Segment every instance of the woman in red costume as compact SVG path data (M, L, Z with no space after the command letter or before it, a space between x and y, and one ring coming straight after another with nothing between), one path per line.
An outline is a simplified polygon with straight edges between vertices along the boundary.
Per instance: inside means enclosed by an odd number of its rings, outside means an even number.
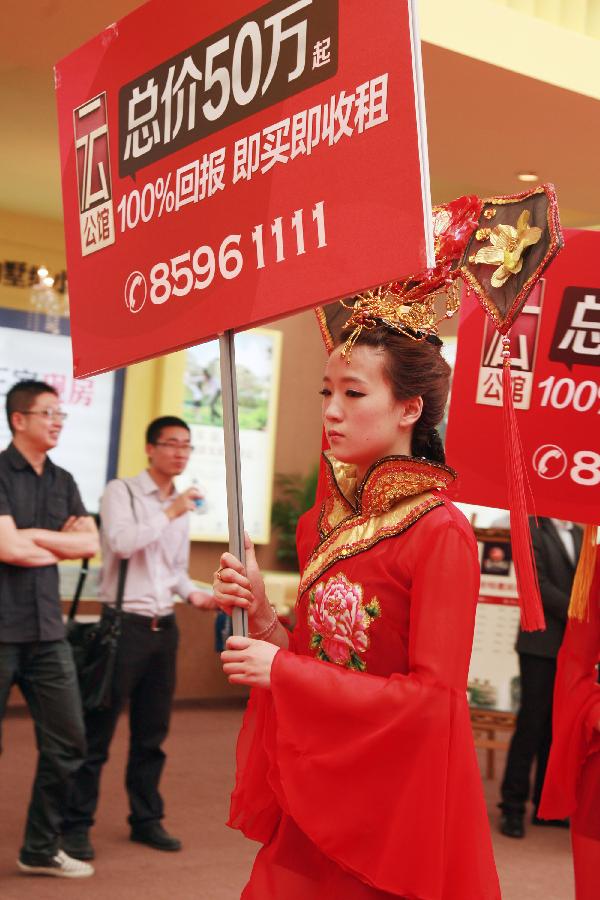
M238 742L237 775L229 824L263 844L242 897L247 900L496 900L500 895L466 699L466 688L480 572L473 533L464 517L443 494L456 475L444 465L443 447L435 427L443 418L450 373L435 336L420 341L386 327L364 327L352 347L337 348L329 357L323 383L323 422L331 450L326 453L327 494L301 521L297 532L301 577L293 635L282 628L269 604L249 540L246 567L225 552L213 586L218 602L229 612L234 604L248 609L251 638L231 637L222 658L229 681L254 687Z
M552 819L570 817L577 900L597 900L600 896L600 689L597 666L600 659L600 555L596 563L595 575L589 595L588 616L584 621L570 619L558 658L554 699L553 740L539 813L541 817Z

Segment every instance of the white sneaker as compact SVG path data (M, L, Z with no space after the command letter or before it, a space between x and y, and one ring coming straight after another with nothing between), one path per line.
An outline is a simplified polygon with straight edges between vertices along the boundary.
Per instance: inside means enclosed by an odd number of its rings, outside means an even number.
M75 859L67 855L63 850L59 850L55 856L49 859L47 863L39 865L27 864L20 857L17 861L18 869L24 873L32 875L47 875L68 878L81 878L88 877L94 874L94 870L93 866L86 862Z

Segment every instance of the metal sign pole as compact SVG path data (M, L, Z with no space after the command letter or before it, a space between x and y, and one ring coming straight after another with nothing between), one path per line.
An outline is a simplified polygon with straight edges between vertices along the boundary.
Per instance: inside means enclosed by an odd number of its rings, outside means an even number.
M424 86L422 64L421 44L419 23L418 0L409 0L409 21L412 50L412 61L418 141L421 175L421 189L423 201L424 225L427 262L428 267L433 267L435 263L434 239L429 166Z
M228 513L229 551L245 564L244 529L241 477L241 460L240 453L234 335L233 330L228 330L219 335L224 444ZM232 618L233 634L246 636L248 632L247 611L234 607Z

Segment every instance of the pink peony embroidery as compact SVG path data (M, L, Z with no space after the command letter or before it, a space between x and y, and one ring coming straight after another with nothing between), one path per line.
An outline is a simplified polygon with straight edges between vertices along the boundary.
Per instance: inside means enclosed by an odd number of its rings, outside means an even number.
M363 588L361 584L353 584L341 573L331 577L325 582L319 583L309 596L308 621L312 633L311 648L316 649L318 658L361 671L366 671L366 664L359 654L364 654L370 645L368 631L372 621L382 615L378 600L374 598L367 604L363 604Z

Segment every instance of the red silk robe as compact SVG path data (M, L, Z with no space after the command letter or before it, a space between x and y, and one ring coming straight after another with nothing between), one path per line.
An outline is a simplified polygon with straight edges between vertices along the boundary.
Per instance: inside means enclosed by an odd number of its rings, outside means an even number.
M278 651L272 667L271 691L253 690L238 743L238 768L229 824L263 843L242 900L481 900L498 900L500 894L466 698L466 686L478 592L479 574L474 536L463 515L439 492L453 476L447 468L400 456L380 461L366 476L354 507L351 469L330 460L329 493L322 508L308 513L299 526L298 542L302 576L290 649Z
M539 813L544 818L571 818L571 828L577 900L597 900L600 895L600 732L596 729L600 719L600 686L597 682L597 664L600 660L600 558L590 593L589 620L582 622L571 620L568 625L558 659L553 718L553 739Z

